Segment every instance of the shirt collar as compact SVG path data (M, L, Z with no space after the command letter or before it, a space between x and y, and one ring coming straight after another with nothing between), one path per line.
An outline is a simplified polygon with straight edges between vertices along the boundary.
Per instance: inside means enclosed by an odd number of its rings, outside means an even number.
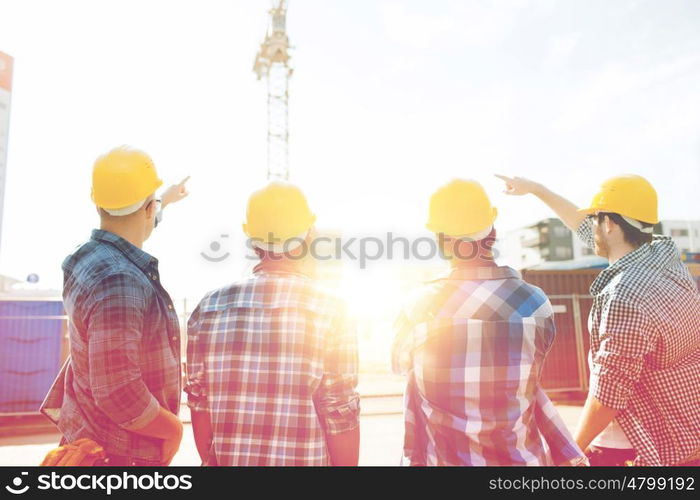
M294 274L312 277L308 271L304 269L304 268L299 261L294 261L287 259L283 259L277 260L268 258L264 258L254 267L253 272L255 274L265 273L284 274Z
M91 239L96 241L110 244L116 248L143 271L145 272L153 268L157 269L158 261L157 259L129 242L125 239L113 233L99 229L93 229Z
M483 266L481 267L469 267L455 268L449 273L450 274L440 279L461 280L493 280L513 278L520 279L521 277L520 273L516 270L508 266Z
M617 275L626 269L639 266L650 268L662 268L667 266L669 261L671 261L677 252L675 245L670 237L658 235L654 235L651 243L646 243L625 255L614 263L600 272L591 285L590 290L592 295L596 295L601 292L610 281Z

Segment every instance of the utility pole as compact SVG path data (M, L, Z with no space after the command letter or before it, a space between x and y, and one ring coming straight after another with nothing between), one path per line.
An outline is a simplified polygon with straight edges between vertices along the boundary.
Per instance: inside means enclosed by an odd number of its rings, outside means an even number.
M2 235L2 226L4 211L5 178L6 172L7 153L9 138L10 105L11 99L13 60L14 58L0 51L0 240Z
M293 71L289 66L289 41L286 30L287 0L274 0L269 11L269 24L267 32L255 59L253 70L256 73L258 80L266 78L268 91L267 102L268 123L267 144L267 178L285 180L289 178L288 152L289 134L288 114L289 80Z

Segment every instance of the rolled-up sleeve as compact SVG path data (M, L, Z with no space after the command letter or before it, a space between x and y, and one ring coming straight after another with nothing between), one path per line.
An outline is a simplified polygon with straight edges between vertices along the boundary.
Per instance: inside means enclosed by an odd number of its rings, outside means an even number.
M192 314L188 322L187 331L187 354L186 373L187 381L184 389L188 396L188 406L191 410L198 411L208 411L208 404L206 388L206 380L205 361L206 347L204 343L204 338L200 335L201 327L201 316L200 312L201 308L198 306Z
M358 381L358 351L356 331L348 321L344 303L339 302L332 326L328 336L324 357L324 373L319 390L319 396L316 400L317 411L324 429L326 433L331 435L338 434L355 429L359 424L360 402L358 393L356 389Z
M633 303L613 297L603 312L599 333L601 341L599 349L593 356L593 366L590 393L605 406L619 410L625 408L636 383L638 382L644 366L644 357L653 350L656 339L656 332L647 314Z
M594 238L593 227L594 223L592 217L586 217L577 229L576 234L579 239L588 247L592 249L595 247Z
M554 405L541 388L537 388L535 398L535 418L539 429L550 451L552 459L554 465L562 465L571 463L583 457L584 454L575 441L562 418Z
M93 289L93 305L88 318L87 331L90 388L96 405L111 419L117 424L125 428L141 428L151 422L158 414L160 405L144 383L140 367L140 352L142 345L144 318L147 313L146 289L138 278L127 273L116 273L106 277Z

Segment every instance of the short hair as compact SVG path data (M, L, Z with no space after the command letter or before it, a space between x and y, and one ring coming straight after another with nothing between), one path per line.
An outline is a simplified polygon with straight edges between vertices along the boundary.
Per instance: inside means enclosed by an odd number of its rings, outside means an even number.
M448 243L452 244L456 244L459 249L452 256L457 260L469 260L476 259L480 261L493 261L495 257L493 248L495 244L497 237L495 226L492 226L488 235L481 239L477 240L471 240L451 237L444 235L441 238L444 245Z
M602 223L604 217L608 217L616 224L620 227L623 233L623 237L625 241L636 248L638 248L647 243L651 243L653 238L652 233L644 233L634 227L624 220L622 216L616 213L606 212L599 212L597 216L599 223ZM654 225L652 224L640 221L643 227L651 227Z

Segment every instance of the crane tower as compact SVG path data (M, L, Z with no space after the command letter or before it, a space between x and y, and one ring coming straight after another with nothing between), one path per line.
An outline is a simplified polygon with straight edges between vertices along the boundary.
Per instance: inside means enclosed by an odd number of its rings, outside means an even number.
M256 56L253 70L257 76L258 80L265 78L267 83L267 106L268 122L267 145L267 179L276 179L287 180L289 176L288 153L288 141L289 137L288 116L289 80L293 71L289 66L289 41L286 30L287 0L272 0L272 7L269 11L269 25L264 39Z

